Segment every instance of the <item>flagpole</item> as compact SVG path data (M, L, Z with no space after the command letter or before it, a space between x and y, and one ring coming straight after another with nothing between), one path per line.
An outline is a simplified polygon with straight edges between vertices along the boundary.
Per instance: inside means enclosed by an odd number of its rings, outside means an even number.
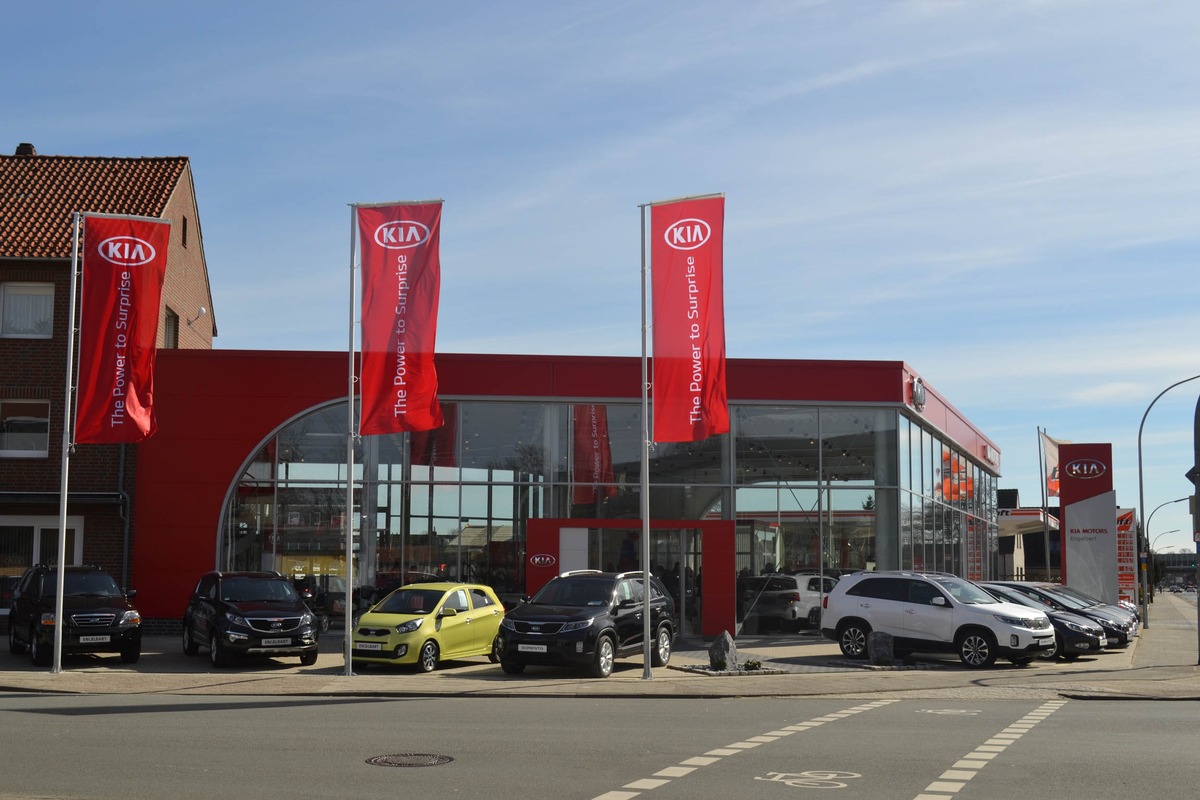
M641 369L642 386L641 401L642 443L640 478L640 512L642 520L641 557L643 576L643 650L644 662L643 679L648 680L652 678L651 661L651 589L649 567L650 548L649 457L649 404L647 314L647 280L648 272L646 238L646 205L639 206L641 221ZM682 590L679 594L681 603L684 599Z
M348 364L347 417L346 486L346 503L344 516L345 550L345 581L343 649L345 662L344 675L348 677L353 675L352 664L353 602L354 571L353 554L353 527L354 475L355 415L354 411L355 385L354 311L355 305L356 206L351 205L349 284Z
M1039 474L1041 489L1044 555L1047 581L1053 580L1051 570L1048 514L1048 474L1046 462L1044 433L1039 425L1038 430L1039 464Z
M68 317L66 381L64 395L64 413L61 466L56 584L52 673L61 673L61 656L64 607L65 575L66 525L67 516L69 459L71 448L73 389L72 382L74 362L76 301L78 265L80 213L74 212L72 226L72 262Z

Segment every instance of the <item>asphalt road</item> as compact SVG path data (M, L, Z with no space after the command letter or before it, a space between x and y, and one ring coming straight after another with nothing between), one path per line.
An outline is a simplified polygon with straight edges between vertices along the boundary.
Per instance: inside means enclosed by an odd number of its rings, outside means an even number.
M1041 699L973 700L805 698L651 699L361 698L119 695L117 696L0 695L0 798L257 798L397 798L440 797L676 800L680 798L797 798L821 791L858 799L1118 798L1176 796L1194 760L1196 703ZM422 755L453 759L435 766L375 766L367 759L395 755L402 764Z

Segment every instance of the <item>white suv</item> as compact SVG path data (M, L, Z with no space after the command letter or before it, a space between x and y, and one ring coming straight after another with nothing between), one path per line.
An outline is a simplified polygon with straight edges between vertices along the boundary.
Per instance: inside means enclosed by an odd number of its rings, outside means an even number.
M897 655L910 652L956 652L964 665L970 668L990 667L999 656L1021 666L1055 651L1055 633L1045 613L1007 602L1000 602L974 583L952 575L895 571L857 573L842 577L827 597L821 623L823 635L838 642L844 656L859 659L867 655L867 636L872 630L891 634Z
M756 620L760 630L770 627L796 631L803 625L816 629L820 623L822 597L832 589L838 579L831 576L824 576L822 593L822 575L806 573L791 574L772 573L759 576L749 576L739 580L740 601L747 628L753 628Z

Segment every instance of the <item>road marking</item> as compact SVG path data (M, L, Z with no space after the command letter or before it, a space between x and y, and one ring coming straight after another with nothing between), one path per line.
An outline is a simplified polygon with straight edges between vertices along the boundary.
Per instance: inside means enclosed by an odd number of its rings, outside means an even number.
M1066 700L1047 701L1039 708L1006 727L1002 732L994 735L958 761L921 792L913 800L950 800L993 758L1019 740L1037 724L1066 704Z
M669 783L674 779L686 777L701 767L708 766L747 750L777 741L782 738L862 713L889 705L900 701L888 699L875 701L785 727L709 750L702 755L686 759L673 766L660 770L647 779L640 779L624 785L622 789L627 791L612 791L596 796L591 800L630 800L646 791L651 791ZM788 785L812 788L840 788L846 785L834 779L861 777L858 773L839 772L826 770L814 770L800 773L767 773L775 777L754 779L782 782Z

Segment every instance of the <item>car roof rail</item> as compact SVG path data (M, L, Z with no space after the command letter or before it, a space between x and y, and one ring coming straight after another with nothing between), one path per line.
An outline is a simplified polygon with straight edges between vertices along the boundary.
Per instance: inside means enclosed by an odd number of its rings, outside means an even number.
M602 571L593 569L582 569L580 570L571 570L560 573L558 577L565 577L584 574L603 574Z
M618 573L614 576L618 579L622 579L638 577L639 578L644 576L644 572L640 569L635 571L627 571Z

